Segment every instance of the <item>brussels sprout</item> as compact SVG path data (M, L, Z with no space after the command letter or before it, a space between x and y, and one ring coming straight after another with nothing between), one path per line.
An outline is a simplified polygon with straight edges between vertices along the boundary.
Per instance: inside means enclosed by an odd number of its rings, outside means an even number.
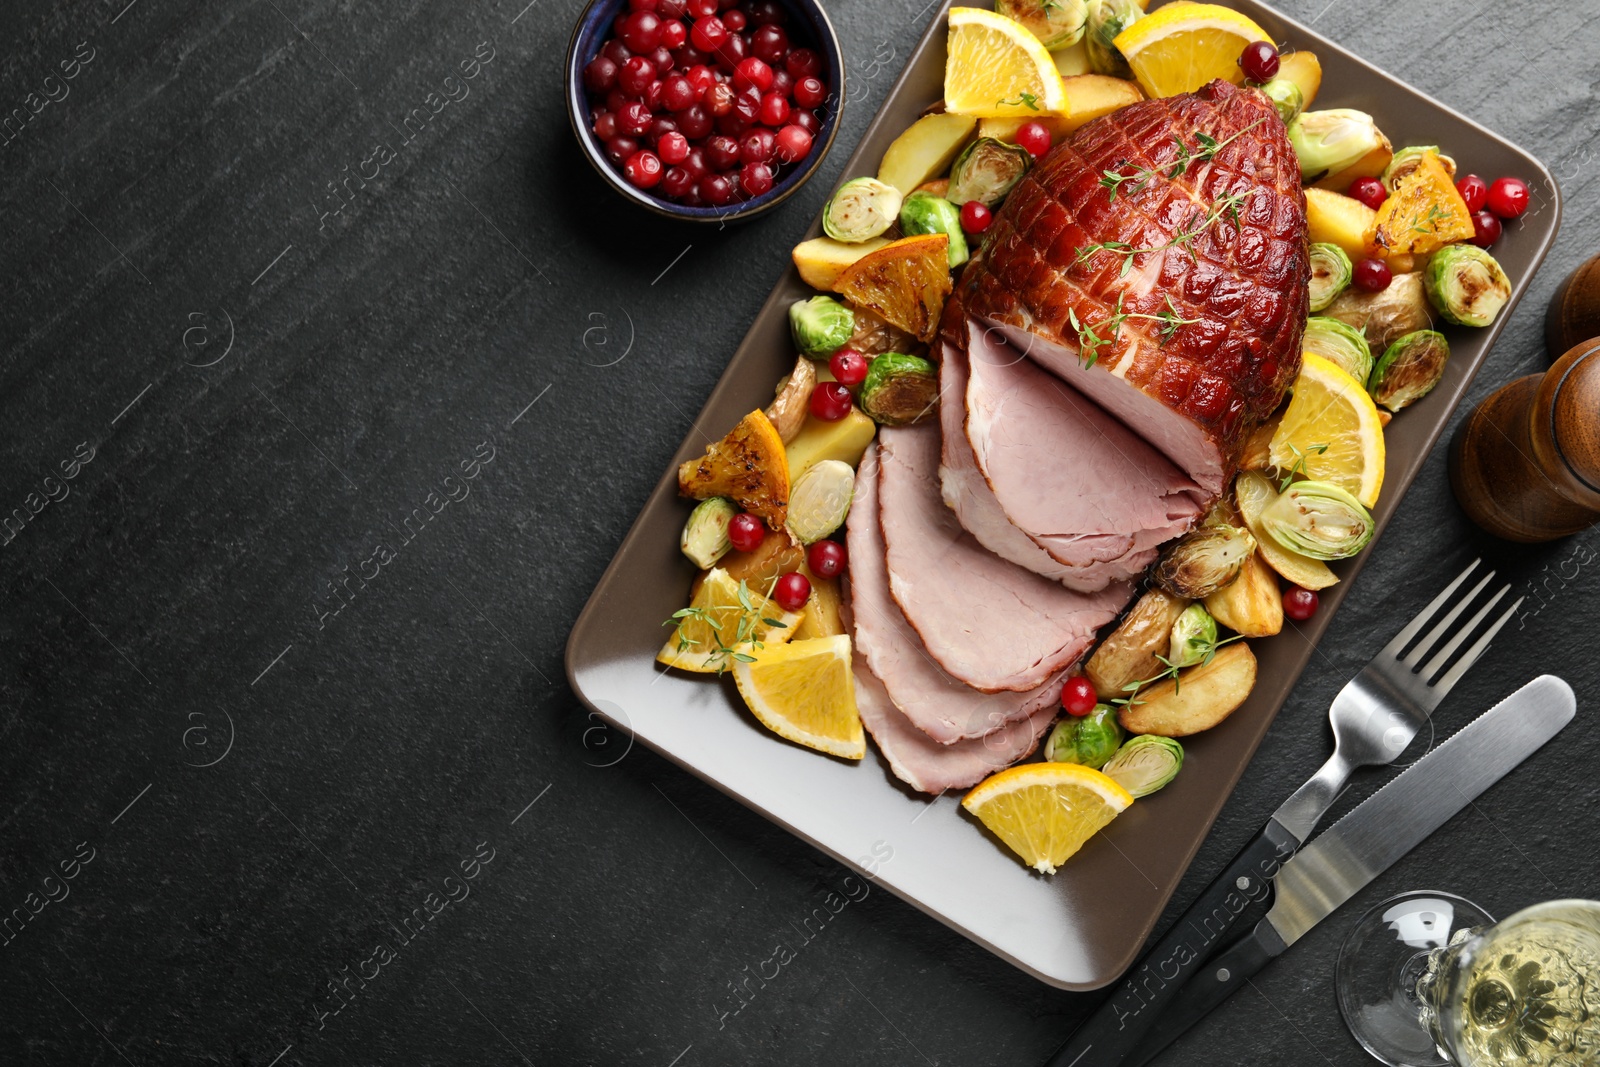
M1374 531L1373 519L1366 507L1349 492L1333 484L1312 480L1293 482L1259 516L1262 529L1281 546L1305 556L1325 561L1346 558L1359 552L1372 538Z
M1368 386L1374 401L1392 412L1396 412L1423 397L1434 388L1442 377L1450 353L1447 339L1437 331L1423 330L1404 335L1389 346L1375 367Z
M1341 294L1323 313L1346 323L1361 331L1371 348L1381 351L1403 334L1431 327L1433 315L1431 306L1425 293L1422 271L1396 274L1387 288L1376 293L1352 288Z
M793 341L801 353L812 359L826 360L839 348L848 342L854 331L854 314L849 307L829 296L819 295L792 303L789 310L789 322Z
M1098 769L1116 754L1125 736L1118 720L1116 707L1098 703L1086 717L1068 717L1056 725L1046 745L1046 759L1053 762L1071 763Z
M1348 256L1339 246L1324 242L1310 244L1310 258L1311 270L1309 311L1318 312L1322 311L1349 286L1352 278L1353 266Z
M829 237L845 243L858 243L881 235L895 222L901 206L902 196L898 189L872 177L858 177L843 184L824 207L822 228Z
M880 424L893 426L918 422L936 411L939 389L936 369L930 362L920 357L898 353L885 353L874 358L858 395L858 403L864 411Z
M951 201L927 192L915 192L903 201L899 216L900 228L905 235L910 236L922 234L943 233L949 237L948 262L952 270L968 260L968 248L960 221L960 211Z
M1170 783L1180 771L1184 756L1182 745L1176 739L1153 735L1139 735L1128 740L1100 770L1115 781L1136 798L1148 796Z
M1018 22L1030 31L1046 49L1052 51L1069 47L1077 43L1083 36L1087 17L1086 0L996 0L995 11Z
M1308 318L1302 343L1302 349L1324 357L1345 371L1364 387L1373 368L1373 358L1369 345L1359 330L1340 320L1324 316L1312 316Z
M953 163L947 199L956 206L975 200L991 208L999 204L1026 173L1032 161L1030 153L1020 146L981 136L964 150Z
M1424 274L1424 282L1428 298L1446 320L1459 325L1484 327L1491 324L1510 298L1512 285L1495 258L1482 248L1468 244L1451 244L1441 249L1432 256Z
M1388 142L1369 114L1353 109L1331 109L1301 113L1288 127L1289 138L1299 160L1302 175L1309 181L1340 171L1383 147Z
M820 461L808 468L793 485L789 497L786 524L791 533L803 544L809 545L826 537L843 525L852 504L855 472L849 463L831 459Z
M1417 167L1427 153L1435 153L1452 180L1456 173L1456 165L1453 159L1438 152L1437 146L1415 146L1399 149L1383 172L1381 179L1386 189L1391 193L1395 191L1398 181Z
M1227 525L1211 525L1192 530L1166 548L1156 566L1153 577L1157 585L1170 594L1191 599L1201 599L1232 582L1238 575L1246 559L1255 549L1255 539L1243 528Z
M707 569L712 567L732 548L727 532L730 520L740 509L727 497L710 497L698 503L687 520L680 537L680 549L698 568Z
M1135 0L1089 0L1084 38L1090 68L1095 73L1126 78L1133 77L1125 59L1113 43L1119 34L1145 14Z
M1283 122L1290 123L1300 114L1304 106L1304 95L1302 90L1293 80L1283 77L1276 77L1260 86L1260 90L1273 102Z
M1216 620L1211 616L1203 605L1196 603L1189 606L1181 613L1171 628L1168 659L1170 666L1182 668L1198 664L1205 660L1217 647L1218 633Z

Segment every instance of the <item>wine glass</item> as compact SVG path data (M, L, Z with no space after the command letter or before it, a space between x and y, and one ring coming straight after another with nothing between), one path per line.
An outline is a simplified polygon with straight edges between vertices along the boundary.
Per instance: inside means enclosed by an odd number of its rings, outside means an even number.
M1531 906L1498 923L1470 901L1448 893L1426 891L1401 894L1380 903L1360 919L1343 944L1337 966L1336 986L1341 1012L1354 1037L1378 1060L1393 1067L1594 1067L1600 1063L1600 901L1558 900Z

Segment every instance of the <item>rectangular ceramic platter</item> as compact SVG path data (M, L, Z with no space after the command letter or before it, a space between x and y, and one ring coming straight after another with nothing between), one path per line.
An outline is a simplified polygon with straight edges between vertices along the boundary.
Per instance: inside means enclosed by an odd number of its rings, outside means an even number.
M743 707L730 679L665 671L652 660L666 633L660 622L685 604L693 569L678 549L679 532L690 507L676 496L675 468L771 398L774 383L793 365L785 308L811 292L792 268L785 271L592 595L568 640L567 665L572 687L584 701L614 725L853 868L892 849L892 859L877 865L878 883L1030 974L1057 987L1086 990L1107 984L1129 967L1272 720L1295 683L1366 554L1334 566L1344 581L1322 594L1322 609L1309 624L1251 643L1260 661L1259 681L1247 702L1219 727L1188 740L1185 768L1172 786L1134 805L1052 878L1033 873L959 807L954 793L933 800L904 788L873 749L859 764L836 760L782 741L759 726ZM1495 251L1515 285L1512 304L1487 331L1444 327L1454 351L1441 385L1388 426L1388 469L1376 517L1382 531L1541 261L1559 223L1555 187L1543 165L1512 145L1259 3L1232 0L1284 46L1315 51L1325 73L1316 108L1352 107L1371 112L1395 145L1436 144L1477 174L1522 174L1551 204L1532 218L1511 226ZM940 8L841 178L873 174L886 146L941 94L945 55L945 10ZM1308 728L1307 745L1324 744L1321 724Z

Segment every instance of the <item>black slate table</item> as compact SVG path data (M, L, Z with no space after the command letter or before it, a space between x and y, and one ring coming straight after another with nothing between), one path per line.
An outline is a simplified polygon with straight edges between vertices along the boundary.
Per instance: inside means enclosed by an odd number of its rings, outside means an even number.
M563 682L562 649L572 620L923 27L922 0L835 0L855 103L822 176L772 216L739 228L687 230L637 214L605 190L576 151L559 94L562 54L580 0L200 3L195 0L22 0L0 9L0 278L0 512L27 516L0 538L0 1064L59 1064L1032 1064L1098 999L1047 989L882 891L851 903L753 998L732 991L848 872L590 717ZM1593 894L1599 825L1600 532L1541 547L1512 547L1475 533L1450 499L1441 448L1411 491L1253 767L1297 781L1326 757L1325 706L1348 675L1451 573L1479 553L1512 577L1525 609L1438 714L1447 731L1541 670L1564 674L1580 693L1579 721L1168 1052L1172 1064L1370 1063L1342 1027L1329 984L1340 939L1361 908L1404 888L1452 889L1501 914L1540 899ZM1592 28L1584 4L1288 0L1285 10L1539 154L1563 184L1567 222L1548 261L1472 394L1545 365L1540 316L1553 287L1600 244ZM1273 809L1282 789L1248 772L1168 911L1174 913ZM1342 801L1348 807L1384 779L1367 773Z

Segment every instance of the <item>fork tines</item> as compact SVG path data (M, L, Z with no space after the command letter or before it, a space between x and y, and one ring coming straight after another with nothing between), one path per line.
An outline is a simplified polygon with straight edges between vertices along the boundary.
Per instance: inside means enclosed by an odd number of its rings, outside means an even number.
M1459 599L1440 618L1439 613L1469 578L1482 560L1474 559L1455 579L1385 646L1380 655L1398 659L1425 684L1441 671L1511 588L1509 583L1502 586L1485 601L1465 624L1457 626L1457 620L1478 598L1496 575L1492 570L1483 575L1467 594ZM1494 637L1516 612L1525 598L1519 598L1504 610L1432 685L1440 699L1459 680L1488 647ZM1433 627L1402 657L1402 652L1430 622ZM1435 652L1435 645L1446 636L1444 643ZM1423 660L1431 651L1435 654L1424 664Z

